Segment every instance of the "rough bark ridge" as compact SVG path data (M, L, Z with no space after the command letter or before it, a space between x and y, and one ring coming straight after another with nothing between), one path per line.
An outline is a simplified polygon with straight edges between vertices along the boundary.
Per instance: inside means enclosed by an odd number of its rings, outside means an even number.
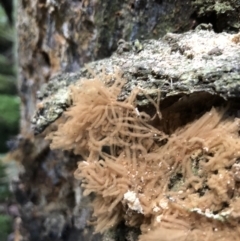
M183 3L180 1L85 1L46 1L34 0L30 2L24 0L19 2L18 11L18 32L19 38L20 80L19 87L23 102L22 118L21 120L22 132L30 133L28 126L32 115L34 111L34 106L36 102L35 94L43 83L47 82L49 77L61 71L66 72L72 72L77 70L87 62L107 57L117 48L117 43L120 38L129 41L139 38L143 39L150 38L158 38L163 35L168 31L189 30L192 24L190 17L193 12L190 2ZM28 95L28 99L24 98Z
M51 80L48 84L43 86L38 95L38 97L42 102L33 119L35 134L39 133L52 122L58 118L65 109L71 105L71 101L69 85L73 85L83 78L88 78L92 75L87 70L93 71L97 75L103 72L110 74L118 69L122 72L127 81L118 99L124 100L136 86L148 91L150 95L156 95L156 90L161 89L161 109L163 112L175 102L180 106L180 102L187 103L185 96L196 104L198 99L201 104L201 98L207 98L210 102L208 106L214 105L211 100L216 101L239 98L239 82L240 78L239 71L240 52L238 39L240 35L222 34L217 34L213 32L210 25L199 25L196 30L182 34L174 34L170 33L166 35L160 40L147 40L142 43L136 42L122 42L119 46L115 54L109 58L90 63L87 68L82 68L79 72L59 75ZM138 106L143 107L149 105L149 101L139 95ZM206 47L206 41L209 41Z
M208 98L209 104L199 105L198 113L208 108L220 100L238 97L239 64L239 51L237 47L239 40L239 36L225 36L229 44L222 47L214 46L201 56L201 67L210 64L219 63L220 67L203 68L195 73L190 63L200 57L193 47L181 43L185 36L186 40L195 34L177 35L166 35L164 42L150 41L140 43L136 39L142 40L152 38L157 39L168 32L180 32L194 28L196 24L203 22L212 22L214 29L218 31L227 30L236 30L239 15L231 9L240 9L235 1L222 1L221 5L216 5L215 1L111 1L47 1L37 0L29 1L21 0L18 7L19 65L19 90L22 101L21 134L12 144L12 148L15 158L21 162L25 169L25 173L20 176L20 181L15 183L13 188L22 211L22 228L23 240L101 240L99 235L92 236L92 229L85 225L90 216L89 210L85 208L88 200L81 198L81 192L78 182L73 178L72 173L75 169L77 160L71 154L51 151L41 135L33 138L33 131L30 127L31 120L36 108L37 98L50 97L38 105L38 111L34 121L36 125L35 131L40 132L51 122L55 120L69 104L68 99L67 86L81 77L87 75L87 71L83 69L79 70L85 63L110 56L112 52L118 48L118 52L108 60L95 62L91 66L97 71L101 71L103 65L107 64L110 72L115 65L125 69L126 78L131 81L122 96L126 95L137 82L144 88L153 89L160 87L162 91L162 106L168 119L172 119L173 110L183 109L192 110L192 103L202 103L200 99L204 97ZM105 235L105 240L137 240L136 231L130 230L121 224L116 230ZM154 64L160 57L164 49L166 53L165 66ZM50 78L60 72L64 73L59 75L42 92L41 89ZM176 64L168 71L167 52ZM181 73L177 72L179 61L185 59L184 65ZM144 55L148 49L153 52L147 62ZM234 27L229 26L228 19L234 19ZM190 117L184 116L182 125L188 121ZM224 27L217 20L226 19ZM216 37L212 32L208 32L209 38ZM138 64L132 64L136 57ZM140 103L147 104L139 97ZM72 74L65 74L65 72L77 72ZM126 56L130 60L125 64ZM197 92L187 97L182 96ZM50 107L54 112L48 112ZM155 51L161 52L156 56ZM52 106L51 100L56 101ZM195 66L196 71L200 66ZM227 87L222 87L221 82ZM125 40L118 42L121 38ZM177 100L181 101L174 104Z

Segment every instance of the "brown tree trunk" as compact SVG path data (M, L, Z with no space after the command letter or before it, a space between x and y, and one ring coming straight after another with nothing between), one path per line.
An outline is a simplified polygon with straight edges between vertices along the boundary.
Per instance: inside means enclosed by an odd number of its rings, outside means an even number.
M21 0L18 4L18 26L19 91L22 102L21 119L21 132L13 145L13 151L15 158L19 160L24 167L25 171L18 182L14 183L14 191L21 208L21 215L22 223L21 232L24 240L36 241L59 240L101 240L101 235L93 235L92 228L87 226L86 221L90 219L90 212L87 206L88 199L82 197L79 181L74 180L72 173L76 168L76 160L68 154L57 151L50 151L48 144L41 136L34 137L31 127L31 119L37 108L42 109L37 103L37 94L50 78L60 73L75 72L82 68L87 62L109 57L116 49L120 38L129 41L140 40L153 38L157 39L169 32L181 32L189 30L195 27L197 23L208 21L214 16L212 23L218 31L232 27L234 31L238 26L221 25L217 22L219 14L211 2L208 9L205 2L196 1L168 0L127 0L123 1L117 0L84 0L80 1L72 0ZM230 1L228 10L221 12L219 19L226 19L235 1ZM237 17L230 14L235 21ZM207 15L202 14L206 9Z

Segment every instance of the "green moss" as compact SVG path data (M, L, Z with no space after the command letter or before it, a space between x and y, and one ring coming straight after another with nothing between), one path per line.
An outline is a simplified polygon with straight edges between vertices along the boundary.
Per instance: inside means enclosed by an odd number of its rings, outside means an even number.
M239 17L240 1L238 0L224 0L220 1L208 0L196 0L192 1L193 8L195 8L197 17L203 18L206 17L205 21L202 22L211 22L213 25L215 31L220 32L224 31L237 32L239 31ZM210 16L214 17L214 20L210 21Z

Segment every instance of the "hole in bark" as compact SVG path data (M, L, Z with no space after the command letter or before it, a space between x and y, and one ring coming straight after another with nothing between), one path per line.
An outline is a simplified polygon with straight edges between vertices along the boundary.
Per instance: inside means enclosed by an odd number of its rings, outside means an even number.
M162 0L156 0L154 1L158 4L162 4Z
M198 16L198 13L196 12L194 12L191 16L190 18L194 20L195 20L196 23L194 27L198 26L198 25L203 23L208 24L212 24L213 28L213 30L217 33L221 32L222 30L218 28L217 21L217 16L215 12L212 12L207 14L203 16Z
M155 124L158 126L159 125L165 133L171 134L173 132L178 128L187 124L200 116L205 112L210 110L213 106L218 107L216 106L224 105L225 101L221 97L217 96L204 92L200 92L189 95L181 95L167 98L160 103L160 108L162 115L162 120Z
M22 0L22 4L23 8L26 8L27 6L27 1L26 0Z
M50 66L50 59L47 53L46 52L42 52L42 54L43 58L48 66Z

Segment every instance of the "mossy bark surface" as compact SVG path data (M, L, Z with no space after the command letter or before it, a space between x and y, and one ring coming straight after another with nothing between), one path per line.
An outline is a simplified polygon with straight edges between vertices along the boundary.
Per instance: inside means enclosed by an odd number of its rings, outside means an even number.
M239 16L231 8L239 8L237 2L231 1L227 11L216 11L216 4L211 1L166 1L141 0L137 1L84 1L64 0L48 1L36 0L28 1L24 0L18 2L18 26L19 90L22 103L21 116L21 131L19 135L10 145L15 159L19 160L24 167L25 171L13 185L13 190L21 207L21 232L24 240L36 241L71 240L102 240L101 235L93 235L93 228L86 225L90 217L90 211L87 207L89 199L82 198L82 192L77 181L73 177L73 172L76 168L78 159L71 154L58 151L49 151L49 143L45 141L43 135L34 136L34 132L39 133L52 122L57 119L70 104L68 87L70 83L74 83L82 77L89 77L87 70L83 68L85 63L96 61L89 65L96 73L101 72L105 67L107 72L114 71L115 67L120 68L128 82L120 98L124 98L135 85L150 91L154 98L156 88L160 88L162 92L162 110L167 117L172 120L173 110L192 109L194 103L200 108L197 113L230 99L238 98L239 64L239 43L235 35L235 43L230 41L234 36L228 36L230 45L225 48L213 45L201 58L202 68L191 66L198 57L193 47L180 44L182 40L200 32L196 32L179 35L170 34L165 36L165 40L155 41L169 32L178 33L194 29L198 23L207 22L212 22L214 28L220 32L224 30L237 31L236 23ZM122 225L109 236L105 235L104 240L136 240L136 232L131 230ZM204 31L205 41L216 36L213 31ZM148 104L145 99L139 95L139 105L143 106ZM232 29L228 20L233 18L235 24ZM183 124L191 117L184 115ZM169 57L169 66L161 66L161 62L166 64ZM208 103L201 101L203 97L207 97ZM218 20L224 20L224 27ZM213 64L220 63L219 69ZM34 121L34 130L30 125ZM212 13L217 18L212 19ZM209 16L209 21L204 18ZM173 113L178 115L177 110ZM160 61L165 58L165 62Z
M200 25L196 30L182 34L168 34L159 40L146 40L136 46L136 43L122 42L115 53L109 58L90 63L87 68L82 68L79 72L68 74L62 74L55 77L48 84L43 86L38 96L41 101L41 107L36 113L33 119L35 133L39 133L47 126L61 115L64 110L71 105L71 93L69 85L79 85L82 79L93 77L90 71L104 81L104 77L101 77L101 73L111 74L120 70L127 82L122 89L122 93L118 96L119 100L125 99L134 88L144 89L150 95L156 97L158 89L161 91L161 105L163 111L178 102L178 106L186 104L186 102L201 103L203 97L210 101L206 106L211 106L214 102L239 98L240 69L239 66L240 56L239 43L235 40L239 38L239 34L217 34L212 31L211 26L205 25ZM149 105L149 100L140 95L138 97L138 106L145 107ZM210 28L209 30L202 30L202 28ZM204 44L208 41L208 45Z

